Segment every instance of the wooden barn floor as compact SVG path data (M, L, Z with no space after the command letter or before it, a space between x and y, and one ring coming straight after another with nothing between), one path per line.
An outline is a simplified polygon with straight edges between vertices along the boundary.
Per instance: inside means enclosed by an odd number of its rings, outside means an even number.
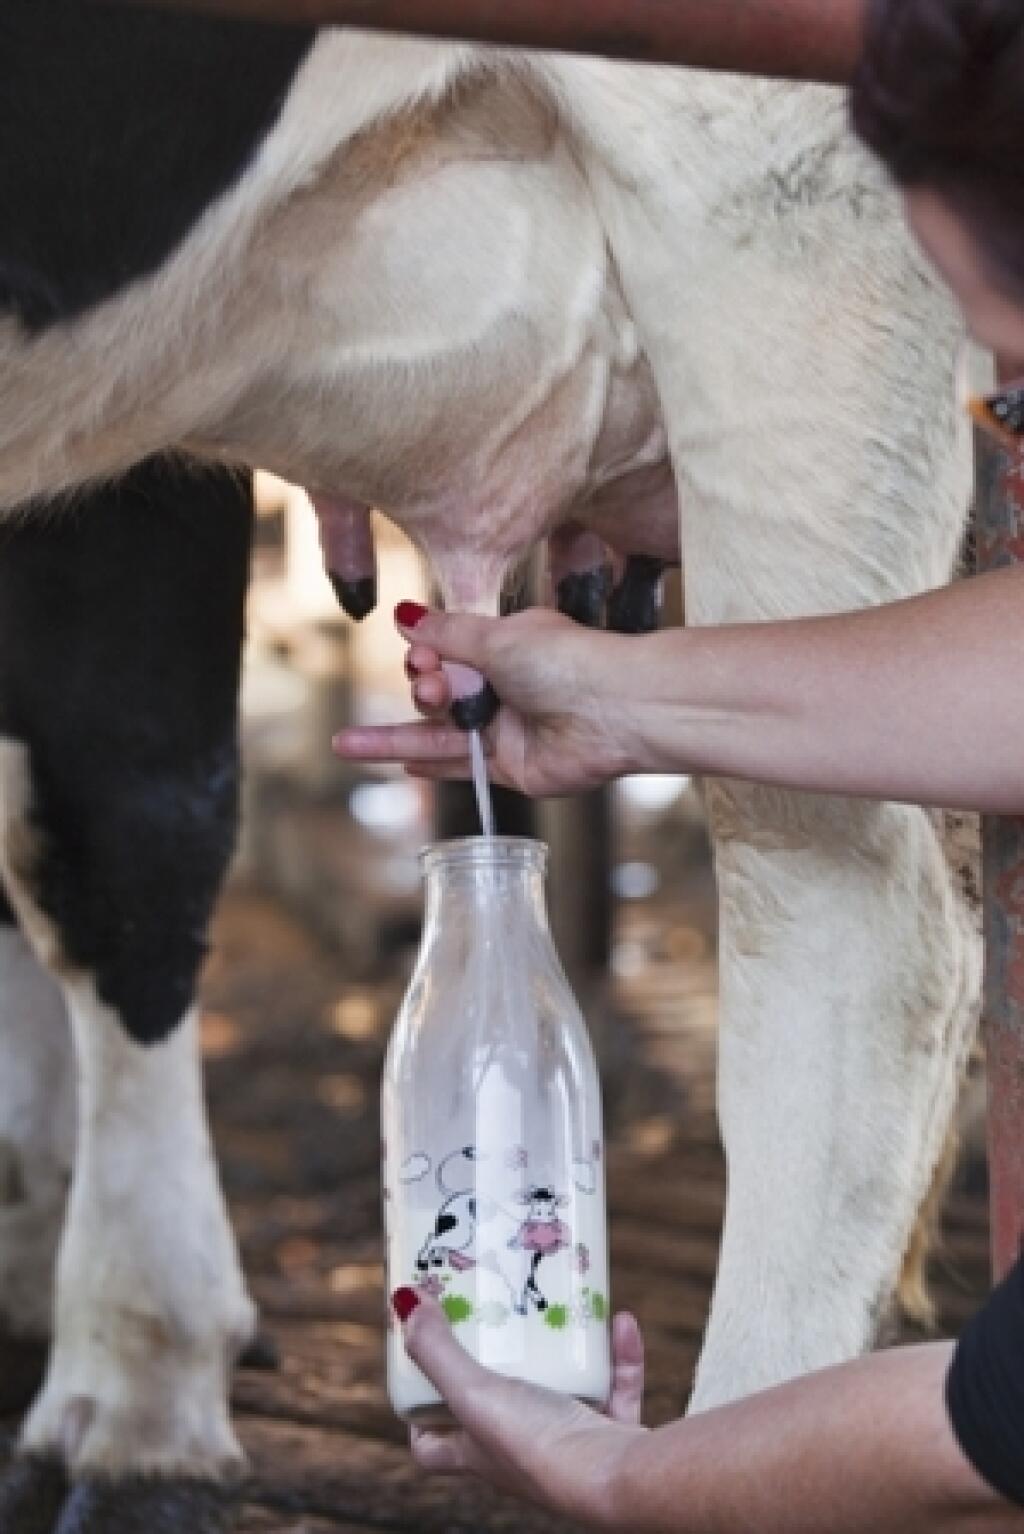
M353 988L340 961L276 900L236 888L221 908L206 984L205 1046L210 1096L223 1174L265 1331L278 1355L275 1367L241 1373L235 1391L235 1413L253 1466L240 1527L247 1534L352 1534L383 1530L425 1534L549 1534L565 1526L471 1485L426 1480L413 1467L383 1391L383 1289L379 1213L377 1085L385 1041L402 984L403 959L395 958L392 975ZM615 1303L635 1310L645 1326L650 1360L649 1421L661 1422L679 1413L685 1402L714 1270L725 1180L713 1116L714 960L703 916L657 917L642 907L625 915L625 949L603 1052L615 1085L609 1101L609 1159ZM982 1180L974 1168L948 1208L945 1249L935 1265L944 1326L957 1327L975 1306L985 1286L987 1230Z

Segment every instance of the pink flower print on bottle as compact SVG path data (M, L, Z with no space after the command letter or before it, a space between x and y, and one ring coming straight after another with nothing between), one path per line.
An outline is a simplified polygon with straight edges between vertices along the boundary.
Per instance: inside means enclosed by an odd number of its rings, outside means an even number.
M526 1315L530 1304L543 1314L548 1308L548 1302L538 1283L538 1271L543 1261L571 1245L572 1237L568 1225L558 1217L558 1210L569 1202L567 1196L556 1194L551 1187L532 1186L518 1196L516 1203L527 1205L527 1216L509 1243L509 1248L530 1254L530 1264L521 1295L515 1308L520 1315Z

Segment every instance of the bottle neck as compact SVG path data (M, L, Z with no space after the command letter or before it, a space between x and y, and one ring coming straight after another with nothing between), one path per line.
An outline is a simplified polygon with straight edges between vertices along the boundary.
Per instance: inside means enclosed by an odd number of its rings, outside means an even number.
M503 937L530 938L551 942L545 896L546 849L540 844L523 840L492 838L442 846L425 854L426 902L424 941L425 948L445 930L459 931L468 940L500 941Z
M457 916L468 922L492 922L495 917L515 915L519 922L549 934L544 873L536 869L479 866L437 869L428 874L426 884L426 923L428 928L440 921Z

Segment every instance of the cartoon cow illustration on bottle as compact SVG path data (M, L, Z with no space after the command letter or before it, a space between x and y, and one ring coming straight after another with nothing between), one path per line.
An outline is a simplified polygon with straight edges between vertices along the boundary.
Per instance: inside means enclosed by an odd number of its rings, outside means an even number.
M463 1276L472 1272L481 1282L491 1277L504 1292L510 1305L514 1302L516 1287L500 1260L499 1254L505 1245L505 1231L513 1221L493 1200L479 1198L473 1189L454 1189L446 1179L454 1164L475 1163L479 1158L474 1146L466 1146L445 1159L437 1169L437 1183L444 1200L416 1258L416 1285L423 1292L441 1299L446 1275ZM411 1157L403 1181L407 1183L420 1180L430 1168L429 1158L423 1156ZM496 1220L504 1224L505 1230L493 1231Z
M478 1232L478 1200L472 1193L462 1192L450 1196L440 1209L433 1228L425 1240L417 1258L416 1266L419 1273L425 1277L433 1269L449 1267L459 1274L477 1267L478 1259L474 1249Z
M529 1268L520 1298L515 1307L519 1314L526 1315L531 1302L540 1313L547 1310L548 1302L538 1284L537 1273L543 1261L571 1245L572 1238L570 1230L566 1223L558 1217L558 1210L569 1202L567 1195L557 1195L552 1187L533 1185L518 1196L516 1202L527 1207L526 1217L509 1243L510 1250L518 1250L531 1254Z
M472 1188L454 1188L448 1178L456 1162L466 1171L466 1164L480 1160L475 1147L467 1146L445 1158L435 1174L443 1201L415 1258L415 1284L423 1292L441 1299L448 1275L459 1277L472 1273L476 1282L499 1286L510 1309L525 1317L531 1303L541 1314L549 1308L536 1276L543 1260L570 1246L573 1236L557 1212L570 1201L550 1185L532 1184L513 1197L514 1205L526 1208L525 1219L494 1199L481 1199ZM403 1169L402 1182L408 1184L424 1179L430 1169L429 1157L411 1157Z

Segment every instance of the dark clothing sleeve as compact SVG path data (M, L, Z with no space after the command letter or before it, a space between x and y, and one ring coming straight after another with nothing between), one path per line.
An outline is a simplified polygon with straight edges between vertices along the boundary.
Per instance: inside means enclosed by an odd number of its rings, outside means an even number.
M965 1455L985 1481L1010 1501L1024 1506L1024 1258L966 1330L956 1352L947 1383L947 1404L954 1433Z

